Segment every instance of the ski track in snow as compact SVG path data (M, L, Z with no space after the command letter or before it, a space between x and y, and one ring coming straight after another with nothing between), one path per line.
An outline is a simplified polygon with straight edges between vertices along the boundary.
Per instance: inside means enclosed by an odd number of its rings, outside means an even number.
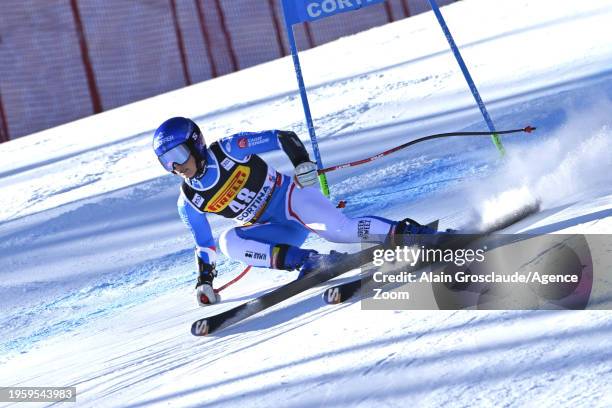
M193 305L192 241L176 214L177 178L162 175L151 155L146 125L97 147L67 138L66 145L47 149L44 137L31 137L31 147L43 149L35 161L0 168L0 233L1 385L76 385L80 404L91 406L211 406L292 406L476 406L612 406L607 390L612 386L612 322L609 312L515 311L361 311L359 302L323 307L319 289L312 289L203 341L190 336L187 326L204 313ZM566 0L528 27L518 25L493 36L485 30L526 9L544 10L534 1L500 1L494 18L468 32L457 26L456 37L470 39L463 51L488 98L488 107L499 129L535 124L539 129L534 135L503 138L510 158L500 162L488 138L427 142L367 165L330 174L333 198L348 201L347 215L375 214L392 218L441 219L441 228L469 225L473 219L510 202L540 198L543 212L514 227L514 231L608 233L612 230L612 121L609 115L612 105L612 50L606 40L579 34L579 28L601 24L612 15L612 2L583 9ZM417 46L406 56L371 58L343 74L322 72L312 90L313 110L326 166L368 156L416 136L453 130L482 130L482 121L453 64L440 37L423 50ZM287 78L289 92L260 93L258 101L194 112L206 134L219 137L237 130L289 127L306 136L292 77ZM423 15L338 41L304 55L306 77L336 53L348 63L359 59L350 44L367 44L376 56L392 38L439 30ZM510 48L525 35L538 45L553 33L588 38L583 58L547 48L558 64L533 56L531 63L509 59L502 51L491 59L488 53ZM257 268L223 294L225 302L208 310L217 312L295 278L293 274ZM471 18L474 9L488 3L474 0L444 8L449 18ZM243 265L221 257L219 282L229 280ZM0 158L12 156L30 137L0 146ZM288 67L277 62L241 72L236 78L263 70L284 72ZM280 152L265 155L281 171L291 171ZM597 293L592 304L610 305L609 293ZM313 236L306 244L325 250L332 246ZM210 219L216 233L232 225L224 220ZM171 104L159 99L160 112ZM570 49L575 42L558 40ZM188 99L190 90L179 93Z

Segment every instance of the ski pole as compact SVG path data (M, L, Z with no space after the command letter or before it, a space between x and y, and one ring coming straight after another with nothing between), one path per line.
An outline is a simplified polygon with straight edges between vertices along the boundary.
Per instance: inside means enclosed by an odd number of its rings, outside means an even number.
M467 136L486 136L517 133L523 132L530 133L537 129L536 127L528 126L524 128L503 131L473 132L455 132L435 134L419 138L387 150L373 156L355 161L333 166L318 170L318 174L324 174L332 171L352 167L377 160L390 154L398 151L418 143L429 140L448 137Z
M229 286L235 283L247 274L250 270L252 266L250 265L249 265L238 275L230 281L220 287L216 289L214 289L215 293L218 293L225 289Z
M428 0L433 11L446 38L471 92L479 108L487 126L491 132L490 134L494 143L502 157L505 155L505 150L499 137L500 132L496 132L493 122L489 114L473 79L445 20L437 4L436 0Z

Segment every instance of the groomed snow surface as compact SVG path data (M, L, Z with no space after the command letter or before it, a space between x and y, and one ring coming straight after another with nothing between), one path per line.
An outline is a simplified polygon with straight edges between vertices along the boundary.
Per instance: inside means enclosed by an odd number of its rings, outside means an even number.
M571 311L362 311L359 302L327 307L320 298L323 287L312 289L210 338L194 338L188 331L193 320L228 307L293 279L295 274L257 268L223 293L226 302L203 311L195 305L192 239L175 211L179 180L163 172L150 148L151 131L166 118L177 115L194 117L210 142L238 130L293 129L308 141L290 58L285 58L0 145L0 283L1 333L0 386L77 386L77 406L108 407L174 406L283 407L342 406L612 406L612 314L606 310ZM540 198L544 211L510 229L517 231L608 234L612 232L612 42L610 36L612 1L465 0L442 9L499 130L536 125L536 134L505 137L508 159L501 162L489 138L440 140L421 144L368 165L330 174L333 200L346 199L348 215L374 214L396 219L408 216L424 221L441 218L441 228L469 225L509 206ZM301 55L324 163L330 165L357 159L430 133L487 129L431 12L324 45ZM612 241L608 240L595 265L596 278L610 284ZM245 266L222 258L219 285L231 279ZM264 156L282 171L291 172L288 160L279 152ZM306 245L325 251L333 246L313 236ZM216 218L212 222L216 235L233 224ZM598 305L609 304L609 293L603 293Z

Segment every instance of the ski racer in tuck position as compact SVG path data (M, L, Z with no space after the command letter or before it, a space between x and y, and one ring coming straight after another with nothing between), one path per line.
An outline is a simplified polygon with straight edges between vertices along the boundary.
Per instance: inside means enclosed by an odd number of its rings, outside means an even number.
M332 242L345 243L359 242L371 235L384 236L390 245L399 245L398 238L405 234L431 234L437 231L408 219L398 222L375 216L348 218L319 191L317 167L310 159L307 150L294 132L279 130L238 133L214 142L207 147L199 127L189 118L175 117L165 121L153 134L153 149L164 169L183 178L177 205L180 216L194 236L198 277L196 287L197 302L203 306L218 302L220 298L215 292L212 285L216 272L217 246L207 219L208 212L233 219L239 224L223 232L218 239L220 251L228 257L253 266L287 270L300 270L300 276L316 270L325 262L333 262L344 255L333 251L329 254L320 254L314 250L301 248L308 234L313 232ZM294 177L278 173L257 154L279 149L285 152L295 169Z

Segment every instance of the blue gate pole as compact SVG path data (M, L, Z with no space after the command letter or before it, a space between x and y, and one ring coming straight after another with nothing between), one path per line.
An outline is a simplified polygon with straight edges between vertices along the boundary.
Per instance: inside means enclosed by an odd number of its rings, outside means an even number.
M436 2L436 0L428 0L433 11L443 31L453 53L468 84L468 85L490 131L493 132L492 138L493 142L502 156L506 153L498 134L497 133L492 120L473 80L455 42Z
M295 70L299 88L302 103L306 119L309 134L317 166L320 169L324 169L319 149L315 131L308 100L300 63L292 25L285 19L286 30ZM329 188L326 175L324 173L319 175L319 180L322 192L326 197L330 196Z

